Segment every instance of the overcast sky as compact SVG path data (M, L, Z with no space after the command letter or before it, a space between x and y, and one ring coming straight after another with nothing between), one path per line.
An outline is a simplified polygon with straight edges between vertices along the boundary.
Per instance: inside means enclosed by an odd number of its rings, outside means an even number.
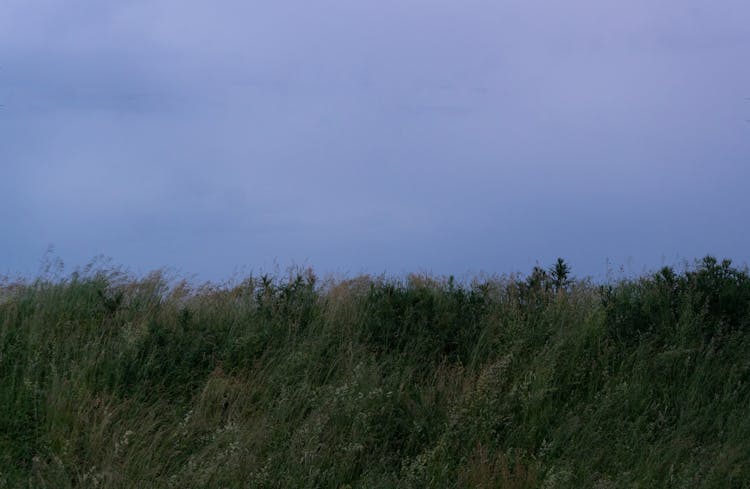
M527 272L535 264L549 265L558 255L567 258L577 275L603 276L609 264L636 272L709 254L750 262L750 3L746 0L259 0L2 0L0 12L0 274L35 274L48 246L72 268L102 254L138 273L165 266L206 279L224 279L236 272L296 264L341 274L422 271L444 274Z

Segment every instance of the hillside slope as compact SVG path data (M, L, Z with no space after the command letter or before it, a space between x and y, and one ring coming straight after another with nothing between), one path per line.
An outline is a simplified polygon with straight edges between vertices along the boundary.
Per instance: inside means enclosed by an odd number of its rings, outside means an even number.
M417 276L403 281L369 277L320 283L310 271L283 278L253 277L236 286L192 288L184 283L171 285L158 273L138 280L113 271L79 273L63 279L3 286L0 296L0 488L230 488L249 487L412 488L435 487L524 488L750 488L750 279L746 271L708 257L680 274L668 268L644 277L600 286L536 270L527 279L488 279L460 285L451 280Z

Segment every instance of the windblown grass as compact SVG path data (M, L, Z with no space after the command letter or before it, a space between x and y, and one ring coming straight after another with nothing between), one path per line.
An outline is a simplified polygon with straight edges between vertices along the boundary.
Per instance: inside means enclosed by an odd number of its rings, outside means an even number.
M669 270L601 286L537 269L528 279L492 278L459 285L453 279L413 276L405 280L368 277L320 283L310 270L284 277L252 277L235 286L194 288L186 283L171 284L161 273L138 279L108 270L91 270L66 277L4 286L0 292L0 488L286 488L290 487L371 488L474 487L479 488L750 487L750 279L747 272L708 257L680 274Z

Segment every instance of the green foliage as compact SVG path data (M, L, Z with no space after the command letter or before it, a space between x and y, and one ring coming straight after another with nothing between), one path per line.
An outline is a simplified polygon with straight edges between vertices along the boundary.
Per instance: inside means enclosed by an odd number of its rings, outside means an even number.
M555 264L550 268L549 272L553 286L556 291L564 290L572 282L569 278L570 270L569 266L562 258L558 258Z
M465 488L750 487L750 278L747 271L708 256L681 273L667 267L651 275L598 287L570 277L570 267L561 258L548 270L537 266L526 279L478 279L468 283L415 275L404 280L364 277L340 281L320 281L310 270L295 270L286 277L253 276L237 285L195 287L157 273L137 280L116 271L86 269L69 277L0 286L0 487L79 488L285 488L290 487L411 488L444 487Z

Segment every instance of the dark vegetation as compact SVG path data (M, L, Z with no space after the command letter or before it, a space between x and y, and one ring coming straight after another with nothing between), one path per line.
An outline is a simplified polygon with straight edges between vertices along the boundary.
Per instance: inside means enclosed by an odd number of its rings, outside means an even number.
M535 268L527 278L491 278L466 283L421 276L400 280L372 277L320 282L311 271L292 272L287 278L256 276L234 286L191 286L166 280L162 273L136 279L112 270L88 270L61 278L14 284L6 280L0 291L0 488L235 488L254 487L407 488L451 487L504 488L750 488L750 278L747 271L708 257L681 273L667 267L651 275L599 285L571 279L569 267L561 259L550 269Z

